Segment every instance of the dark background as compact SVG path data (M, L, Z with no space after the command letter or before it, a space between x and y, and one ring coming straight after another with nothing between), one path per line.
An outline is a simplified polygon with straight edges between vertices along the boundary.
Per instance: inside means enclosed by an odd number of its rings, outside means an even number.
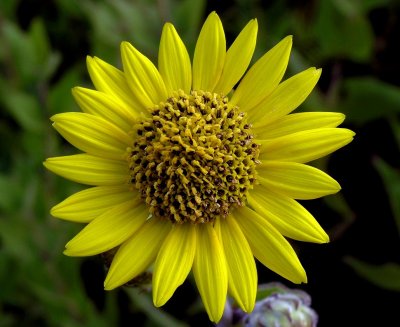
M343 125L357 132L354 142L329 157L314 163L339 181L342 187L340 194L302 203L314 215L331 237L331 244L321 245L292 242L308 274L308 284L299 286L291 284L259 265L259 283L280 281L289 287L303 289L312 296L314 308L320 316L320 326L397 326L400 301L399 233L400 229L400 51L398 46L400 33L400 2L387 0L251 1L161 0L157 1L95 0L1 0L0 8L0 326L92 326L141 325L148 326L211 325L202 310L197 291L189 279L160 311L154 308L146 291L126 288L110 292L103 292L104 268L101 258L68 258L62 255L64 245L82 226L50 218L50 207L81 188L43 170L42 161L47 157L73 153L73 149L52 130L48 118L55 113L77 110L70 93L71 87L78 85L91 87L85 67L85 55L95 55L116 66L120 66L119 43L124 40L134 43L137 48L156 62L160 34L164 21L172 21L192 54L201 23L210 12L215 9L223 22L229 45L248 21L256 16L260 26L255 60L287 34L294 34L294 46L287 75L292 75L310 66L323 67L323 73L317 88L299 110L344 112L348 117Z

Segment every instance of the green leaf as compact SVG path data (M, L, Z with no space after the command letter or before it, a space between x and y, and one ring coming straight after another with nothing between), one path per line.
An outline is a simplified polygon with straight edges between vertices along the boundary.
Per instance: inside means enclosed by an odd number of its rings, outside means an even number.
M160 326L183 327L189 326L187 324L178 320L166 312L160 309L154 307L148 295L135 288L124 288L129 297L134 307L145 313L147 316L155 325Z
M35 245L32 239L32 231L26 220L23 220L16 216L10 216L5 219L0 219L0 238L2 241L2 252L13 258L17 259L19 265L26 264L34 262L35 258L38 254L31 250L34 249Z
M372 120L384 117L389 117L392 115L400 112L400 88L378 80L372 77L358 77L354 78L350 78L344 81L343 90L345 94L343 102L339 105L341 110L346 114L347 119L355 123L363 124Z
M326 203L328 207L336 213L337 217L340 217L340 222L328 231L329 237L330 235L331 240L339 239L341 237L342 233L346 231L355 220L355 216L354 213L344 198L341 192L333 195L327 196L323 198L324 203Z
M332 0L333 5L337 10L341 12L341 14L347 17L358 15L359 12L361 8L360 9L359 3L358 1L338 0Z
M137 6L133 6L129 1L119 0L114 0L109 2L116 14L113 18L118 27L119 35L118 45L121 41L121 37L126 37L128 36L139 50L155 62L157 56L159 39L163 22L158 9L155 5L155 2L149 1L141 1Z
M78 110L70 90L74 87L83 84L81 83L80 72L76 66L65 73L62 77L56 84L51 87L47 100L47 104L49 108L49 114L50 116L61 112L76 111Z
M325 58L340 57L347 58L359 62L367 62L370 58L372 54L374 37L373 32L367 17L361 9L356 2L333 0L318 1L319 6L314 27L321 53Z
M24 32L16 25L13 22L7 21L2 22L2 49L0 52L0 56L4 58L10 75L13 74L12 79L24 86L30 86L38 81L42 81L49 78L55 71L62 59L58 53L52 52L45 27L40 19L35 19L31 25L28 33Z
M193 53L198 34L200 32L201 24L204 14L206 2L205 0L185 0L178 2L176 2L174 10L172 10L173 22L177 30L185 44L189 52L189 53Z
M374 9L381 8L389 5L394 0L362 0L364 1L360 1L362 8L365 12L368 12Z
M32 23L29 30L30 39L35 55L35 66L33 69L36 74L36 78L39 80L43 80L47 79L52 76L55 71L59 65L61 61L61 57L59 53L52 52L50 42L43 22L41 18L36 18Z
M36 51L37 59L42 62L46 60L47 60L48 57L50 52L50 46L49 42L43 22L40 18L36 18L31 24L29 32L31 40L32 41Z
M13 180L11 176L0 175L0 209L10 212L14 209L16 209L18 202L19 202L20 190L17 183Z
M34 50L29 38L14 23L9 21L4 21L2 24L2 47L6 47L8 52L7 55L8 55L6 59L10 61L7 64L8 68L15 74L14 78L21 78L22 81L30 81L33 75L32 68L34 65L35 59Z
M395 139L396 140L398 145L398 149L400 149L400 117L390 117L394 119L390 119L389 122L389 123L393 132Z
M362 261L352 257L345 258L345 262L353 268L356 273L370 282L375 285L388 290L400 291L400 265L396 263L388 263L381 265L373 265Z
M4 0L0 1L0 12L1 12L3 17L2 18L5 16L9 18L13 16L16 11L16 7L17 7L19 3L15 0Z
M394 217L398 228L399 234L400 236L400 201L399 203L400 195L400 171L396 170L383 161L383 160L379 158L374 161L374 164L378 171L385 185L385 188L388 193L389 199Z
M41 113L41 109L39 104L35 96L28 94L16 89L12 89L4 84L0 83L0 95L3 103L6 108L10 114L20 126L24 129L28 131L35 132L41 131L43 127L43 123Z
M123 0L113 0L115 1L95 2L82 2L82 8L87 16L90 23L92 36L90 40L92 45L92 52L104 60L111 63L116 63L119 46L122 40L128 40L134 44L141 52L154 59L157 53L157 46L161 29L161 23L160 18L157 12L157 7L151 1L139 1L133 6L131 2Z

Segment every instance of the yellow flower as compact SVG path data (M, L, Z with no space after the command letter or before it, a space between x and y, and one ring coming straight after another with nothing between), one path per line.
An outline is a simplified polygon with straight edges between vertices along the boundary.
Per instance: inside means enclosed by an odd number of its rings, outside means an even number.
M256 44L257 20L250 21L227 51L223 27L217 13L211 13L202 27L196 46L192 65L186 49L172 24L165 24L160 41L158 67L129 43L123 42L121 46L123 70L117 69L98 58L87 57L88 70L96 90L77 87L73 89L73 94L83 113L61 113L52 117L53 125L59 134L84 153L47 159L44 164L52 172L76 182L94 186L73 195L51 209L52 215L59 218L87 224L66 246L65 254L72 256L91 256L117 248L105 281L105 289L110 290L124 284L154 265L152 284L154 305L161 306L167 302L191 270L210 320L220 321L228 292L243 310L250 312L254 307L257 285L257 274L254 257L273 271L295 283L307 282L306 274L286 237L296 240L320 243L328 242L329 238L310 213L299 204L295 199L313 199L339 191L340 185L325 173L305 163L326 155L349 143L355 135L351 130L336 127L345 119L341 113L290 113L303 102L318 81L321 69L311 68L281 82L288 63L292 42L291 36L285 38L256 62L246 73Z

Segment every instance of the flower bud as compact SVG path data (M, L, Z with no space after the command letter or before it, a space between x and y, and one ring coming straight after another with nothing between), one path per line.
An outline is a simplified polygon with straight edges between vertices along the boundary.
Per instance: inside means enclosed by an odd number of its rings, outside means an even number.
M244 314L236 326L251 327L259 326L266 327L317 327L318 317L315 311L310 307L311 303L311 297L303 291L299 290L292 290L279 283L270 283L259 286L259 294L267 294L267 297L261 299L257 302L253 311L249 314ZM240 317L240 314L235 315Z

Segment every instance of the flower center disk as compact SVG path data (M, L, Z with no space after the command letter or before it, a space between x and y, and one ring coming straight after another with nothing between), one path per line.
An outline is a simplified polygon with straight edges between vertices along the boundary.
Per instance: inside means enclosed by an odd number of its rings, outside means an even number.
M190 222L195 223L213 222L216 218L227 216L233 207L245 205L247 191L252 188L256 178L255 168L258 161L259 150L258 145L253 142L251 127L247 122L245 113L239 111L238 107L230 105L227 98L214 93L193 90L189 96L182 91L178 91L165 101L150 110L151 117L145 118L134 127L134 142L129 154L129 165L132 184L136 187L147 204L152 215L178 223Z

